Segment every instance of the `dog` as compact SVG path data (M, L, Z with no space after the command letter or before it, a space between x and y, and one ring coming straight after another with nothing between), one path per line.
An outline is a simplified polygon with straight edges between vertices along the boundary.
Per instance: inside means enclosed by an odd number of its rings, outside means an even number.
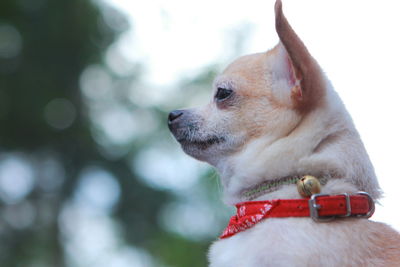
M368 155L347 111L320 67L289 24L282 11L282 2L277 0L275 4L275 27L280 40L277 46L266 52L244 56L231 63L214 81L214 97L208 105L197 108L171 111L168 118L169 129L187 154L199 160L207 162L218 170L223 187L223 199L229 205L236 205L239 213L232 218L229 226L220 239L213 243L208 254L211 267L316 266L400 266L400 235L387 225L363 218L371 215L374 203L381 197L381 191ZM295 184L303 181L306 174L316 178L321 189L304 198ZM329 199L345 210L341 216L319 216L318 211L324 198ZM272 216L272 210L283 203L297 203L293 209L300 210L307 216ZM363 216L353 216L356 198L361 199L368 207ZM258 213L240 222L246 211L255 207ZM330 222L319 222L327 217Z

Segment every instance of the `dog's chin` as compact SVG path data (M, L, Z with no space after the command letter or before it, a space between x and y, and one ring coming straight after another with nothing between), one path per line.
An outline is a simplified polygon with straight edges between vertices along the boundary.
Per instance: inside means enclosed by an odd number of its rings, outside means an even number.
M221 151L223 151L226 144L226 138L221 136L211 136L204 139L190 139L182 138L177 140L181 145L185 153L199 160L204 161L211 163L211 159L215 157L216 155L220 155Z

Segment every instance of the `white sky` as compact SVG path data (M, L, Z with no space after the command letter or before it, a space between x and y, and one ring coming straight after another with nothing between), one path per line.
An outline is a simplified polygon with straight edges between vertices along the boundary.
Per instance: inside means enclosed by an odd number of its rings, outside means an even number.
M397 205L400 201L400 176L397 168L399 163L400 137L399 119L400 113L400 86L398 81L400 56L400 36L399 32L400 20L400 2L385 0L378 1L358 0L348 1L344 0L332 1L310 0L305 1L283 0L284 11L290 23L326 72L348 108L362 137L376 170L379 181L386 197L381 202L384 207L378 207L373 219L386 222L400 230L400 216ZM246 25L251 25L253 30L246 41L245 54L264 51L274 46L277 42L277 37L274 31L273 12L274 0L251 0L243 1L221 0L217 1L205 0L200 1L156 0L150 1L128 0L104 0L119 8L129 16L133 26L132 30L123 36L118 44L118 48L125 58L133 62L139 60L147 63L146 81L164 89L183 77L194 75L207 64L217 62L227 63L230 58L233 44L229 33Z

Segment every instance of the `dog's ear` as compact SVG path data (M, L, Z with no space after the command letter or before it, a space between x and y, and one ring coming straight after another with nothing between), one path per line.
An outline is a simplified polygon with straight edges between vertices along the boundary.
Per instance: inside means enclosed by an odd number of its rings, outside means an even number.
M287 65L287 72L290 79L289 84L291 85L291 98L296 109L303 113L310 111L320 104L322 98L325 93L325 84L322 72L318 64L312 57L303 43L291 27L283 13L281 0L277 0L275 4L275 24L277 33L284 48Z

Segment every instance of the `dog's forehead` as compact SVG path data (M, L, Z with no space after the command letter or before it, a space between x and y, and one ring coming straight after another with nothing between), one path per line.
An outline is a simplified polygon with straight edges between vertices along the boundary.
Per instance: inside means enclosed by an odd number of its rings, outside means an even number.
M221 87L225 87L233 89L238 89L245 90L251 88L253 92L255 90L259 87L264 87L266 69L268 66L266 62L268 55L267 51L264 53L260 53L243 56L237 59L227 66L225 70L215 79L214 84L216 88Z
M262 81L265 74L265 72L267 53L259 53L243 56L237 59L230 64L226 68L222 73L215 81L216 88L220 84L249 84L257 84Z
M237 59L230 64L228 66L223 72L223 75L238 75L243 77L246 78L254 77L256 72L264 72L267 53L255 53L257 54L252 54L244 56L241 57Z

